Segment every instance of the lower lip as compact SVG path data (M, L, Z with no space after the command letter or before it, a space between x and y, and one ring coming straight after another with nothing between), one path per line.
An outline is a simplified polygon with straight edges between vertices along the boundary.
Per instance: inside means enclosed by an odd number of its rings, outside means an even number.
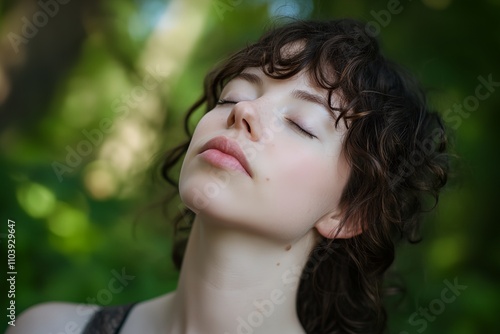
M238 160L234 157L230 155L224 153L216 149L209 149L199 154L203 159L216 167L226 168L243 172L246 174L249 174L247 172Z

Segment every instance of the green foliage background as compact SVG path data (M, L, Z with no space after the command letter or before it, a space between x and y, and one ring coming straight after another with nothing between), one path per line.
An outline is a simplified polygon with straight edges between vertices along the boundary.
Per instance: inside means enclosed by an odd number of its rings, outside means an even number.
M16 222L16 309L18 314L33 304L56 300L84 303L98 297L112 276L111 271L124 269L135 279L108 303L117 304L147 299L175 289L177 276L170 259L171 235L169 222L162 214L165 184L156 177L161 153L184 138L181 123L184 113L200 94L203 76L218 61L248 43L256 40L277 14L306 18L325 19L351 17L367 21L380 30L379 37L386 55L410 69L428 89L432 104L444 114L474 95L480 76L499 82L500 4L498 0L471 1L443 0L402 1L397 7L400 12L387 15L396 1L311 1L257 0L172 1L149 0L72 1L59 5L58 12L39 28L36 34L17 46L12 45L12 33L22 36L23 16L33 21L33 15L42 9L33 1L9 1L0 3L0 135L1 275L1 310L6 308L6 238L8 218ZM500 91L497 86L489 97L481 101L478 108L464 114L450 113L459 119L447 124L453 130L452 147L458 157L454 176L442 197L437 211L427 217L422 244L401 247L395 266L408 286L406 296L398 306L389 306L390 333L495 333L497 312L500 308L499 274L500 256L497 213ZM440 299L445 282L455 280L468 288L423 326L409 324L411 314ZM157 88L147 90L144 96L127 107L127 114L115 112L120 99L142 85L147 71L157 67L164 71ZM102 137L74 167L67 165L68 150L84 149L85 133L99 131ZM54 161L70 167L59 179L54 169ZM104 133L102 122L108 122L112 128Z

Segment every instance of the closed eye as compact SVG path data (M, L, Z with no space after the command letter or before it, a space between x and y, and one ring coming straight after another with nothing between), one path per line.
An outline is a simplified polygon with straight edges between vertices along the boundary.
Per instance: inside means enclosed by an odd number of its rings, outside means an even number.
M224 99L220 99L217 101L217 105L231 104L235 104L238 102Z
M316 136L307 130L302 127L298 124L292 120L287 118L286 120L297 130L302 134L307 136L311 138L317 138Z

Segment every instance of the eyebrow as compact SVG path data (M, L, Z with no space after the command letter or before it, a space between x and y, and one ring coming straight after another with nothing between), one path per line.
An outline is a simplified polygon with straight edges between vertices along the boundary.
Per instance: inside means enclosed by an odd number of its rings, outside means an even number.
M334 113L331 109L327 101L322 97L318 95L302 90L293 90L292 95L294 98L313 103L319 105L325 109L333 120L336 121L336 117ZM252 73L245 72L241 72L236 76L232 79L241 79L246 81L254 85L259 86L263 86L263 82L261 78L257 75Z

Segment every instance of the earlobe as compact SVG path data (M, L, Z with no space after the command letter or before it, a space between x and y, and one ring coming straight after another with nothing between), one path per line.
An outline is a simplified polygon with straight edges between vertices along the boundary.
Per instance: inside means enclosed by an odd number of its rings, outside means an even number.
M315 225L316 230L324 237L328 239L348 239L360 234L362 231L360 227L353 228L349 224L345 224L339 231L340 225L340 218L336 215L327 215L320 219Z

